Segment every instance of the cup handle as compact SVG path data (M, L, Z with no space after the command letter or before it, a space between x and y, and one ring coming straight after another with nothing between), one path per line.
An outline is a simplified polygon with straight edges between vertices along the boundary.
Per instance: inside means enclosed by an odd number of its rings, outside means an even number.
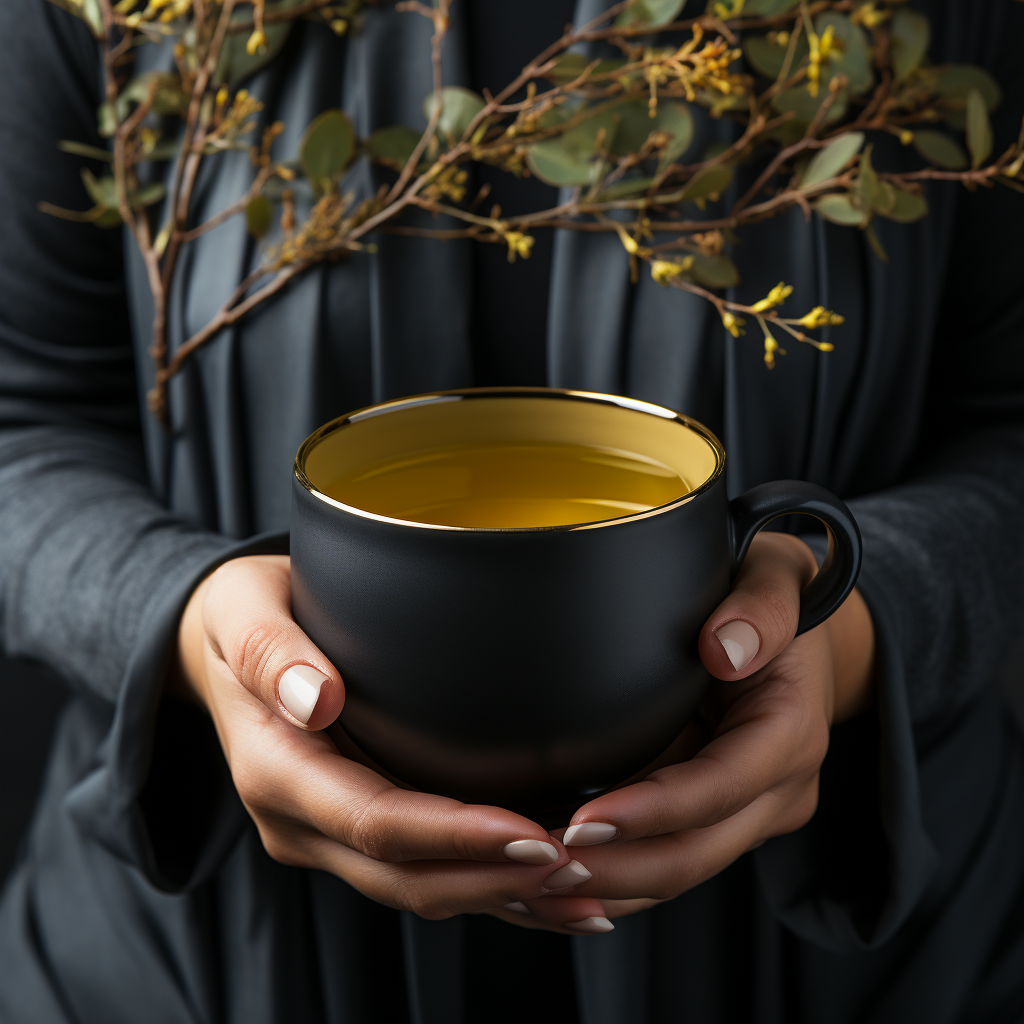
M808 482L790 480L766 483L753 488L729 502L733 554L732 578L738 573L753 538L767 523L783 515L802 514L814 516L826 526L828 537L827 552L818 572L801 594L800 611L796 635L801 634L823 622L840 606L855 586L861 566L862 544L860 532L852 513L844 503L824 488Z

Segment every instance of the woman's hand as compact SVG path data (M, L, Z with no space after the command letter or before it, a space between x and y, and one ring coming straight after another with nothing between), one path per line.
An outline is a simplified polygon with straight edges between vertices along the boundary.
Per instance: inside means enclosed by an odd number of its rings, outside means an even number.
M514 813L495 807L465 805L451 799L401 789L364 765L343 757L322 730L338 716L345 700L341 676L290 617L290 560L284 556L251 556L223 564L198 587L184 613L179 630L177 686L210 710L236 786L269 854L281 863L330 871L376 901L432 919L485 910L538 897L544 892L565 887L587 875L542 827ZM579 917L561 921L584 921L604 914L595 898L576 900Z
M568 830L556 834L593 876L575 888L572 897L545 896L527 902L529 916L501 911L498 916L525 925L559 930L567 919L579 920L578 897L599 897L609 919L670 899L703 882L770 837L794 831L809 821L817 806L819 771L827 750L831 724L859 713L869 704L874 640L869 610L856 590L827 622L794 640L801 591L817 570L812 552L799 538L769 532L755 538L733 590L707 622L698 641L701 660L716 679L708 704L716 725L709 741L684 761L696 745L693 728L642 779L589 802L577 811Z

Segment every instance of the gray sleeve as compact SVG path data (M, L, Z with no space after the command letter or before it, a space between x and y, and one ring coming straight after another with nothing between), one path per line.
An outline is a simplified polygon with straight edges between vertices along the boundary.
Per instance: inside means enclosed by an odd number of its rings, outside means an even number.
M48 662L73 685L113 703L145 620L161 597L185 587L234 545L232 541L173 518L149 490L142 456L138 404L124 289L120 233L57 219L36 209L40 199L74 210L89 206L80 178L81 159L57 151L61 138L103 146L96 132L95 110L99 103L98 48L83 24L51 4L37 0L9 0L0 6L0 33L9 55L0 84L0 195L5 196L5 216L0 238L0 639L6 652Z

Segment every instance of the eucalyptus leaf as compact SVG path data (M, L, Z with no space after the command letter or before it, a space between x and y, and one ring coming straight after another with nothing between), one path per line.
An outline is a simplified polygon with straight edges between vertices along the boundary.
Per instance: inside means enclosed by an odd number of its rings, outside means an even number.
M893 207L883 214L889 219L901 223L911 223L921 219L928 214L928 203L922 196L909 193L902 189L894 188L895 200Z
M103 210L92 222L95 226L105 229L109 229L117 227L122 224L122 219L118 209L108 209Z
M248 232L254 239L259 240L267 234L272 226L273 216L273 207L269 198L262 194L254 197L246 208L246 221Z
M855 207L848 195L840 194L835 194L822 197L812 204L816 212L825 219L833 223L848 226L864 226L867 219L864 211Z
M299 153L305 173L318 191L325 191L327 185L342 171L349 161L355 148L355 135L349 118L339 109L332 109L322 113L309 124L300 142Z
M743 14L753 14L765 16L773 16L785 13L797 6L799 0L748 0L743 9Z
M949 170L963 170L969 166L969 159L957 141L942 132L928 129L923 129L914 132L913 144L918 153L931 164Z
M462 137L472 120L485 105L484 99L475 92L459 86L449 86L442 89L440 118L438 124L438 130L449 147L453 147ZM430 121L434 113L436 102L435 94L430 92L424 101L423 109L425 118Z
M690 272L697 282L708 287L719 289L734 287L739 284L740 278L739 271L734 262L727 256L723 254L711 255L695 254L694 259Z
M772 42L764 35L749 35L743 39L742 46L745 57L752 68L764 77L775 80L781 75L789 48ZM803 59L807 57L809 50L805 34L801 33L794 48L794 55L790 65L791 71L798 67Z
M128 115L133 105L143 102L152 93L152 111L160 115L175 115L184 113L188 103L188 98L183 91L180 76L175 73L157 72L147 72L131 79L120 92L117 99L117 112L120 119L124 120Z
M694 132L694 123L688 107L681 102L663 101L658 104L656 116L651 119L646 99L627 101L613 108L613 114L620 119L613 145L608 147L614 155L625 156L637 152L646 142L651 132L659 131L672 137L663 150L658 170L662 170L677 159L690 145Z
M679 201L684 202L700 199L714 199L719 197L725 190L731 182L734 175L733 169L726 165L718 164L706 168L693 177L684 189Z
M412 129L401 125L383 127L373 132L365 142L365 147L371 158L380 163L401 170L418 145L421 135Z
M68 153L109 163L113 163L113 157L111 153L101 148L70 140L61 140L57 145L58 150Z
M632 0L629 7L619 15L615 22L616 26L631 26L638 25L649 26L653 28L672 22L683 8L685 0Z
M88 168L84 168L80 171L82 180L87 192L94 203L109 209L118 209L118 202L114 177L108 176L97 178Z
M98 108L97 113L98 132L102 138L110 138L115 134L117 127L117 122L114 111L113 105L109 102L105 102Z
M920 65L928 49L930 41L930 23L927 17L907 7L901 7L894 12L891 24L890 54L896 82L901 82L908 78Z
M563 53L557 60L552 69L548 71L545 77L557 84L561 85L574 81L590 66L596 63L593 58L578 53ZM610 73L625 65L626 61L619 59L606 59L597 61L591 75L601 75Z
M889 259L888 255L877 236L872 225L868 224L865 230L865 234L872 249L880 260L884 263L889 263Z
M872 146L869 145L861 155L859 173L856 182L856 188L857 204L861 210L869 211L874 207L879 184L879 180L871 162L871 154Z
M860 132L852 132L833 139L824 149L818 151L808 166L800 185L803 190L835 177L860 150L866 136Z
M972 167L977 168L981 166L993 151L993 134L985 102L979 90L973 89L968 93L966 105L966 131L968 148L971 154Z
M832 12L824 12L818 16L815 22L815 30L820 37L830 25L834 31L834 37L841 49L830 52L823 70L823 79L827 80L837 75L846 75L851 94L861 94L871 89L874 83L870 48L864 31L844 15Z
M887 216L894 209L897 200L895 187L889 181L877 181L871 203L871 207L874 212Z
M81 7L81 16L88 26L96 38L102 39L105 34L104 20L102 8L99 0L83 0Z
M282 49L290 36L293 22L285 21L265 23L264 28L267 43L251 56L246 49L251 32L244 30L231 32L227 35L214 76L215 84L225 84L233 91L245 80L270 63ZM284 11L299 4L303 0L283 0L276 4L267 4L266 11ZM240 10L232 17L235 22L251 22L251 12Z
M821 86L817 97L811 97L805 85L798 85L780 93L772 100L772 105L779 113L794 112L794 121L806 125L812 121L829 93L827 87ZM825 117L824 122L826 126L839 120L846 114L848 103L848 92L845 88L840 91ZM804 133L799 131L798 136Z
M988 112L995 110L1001 101L1002 93L998 84L992 76L982 68L971 65L951 65L941 72L936 88L939 94L946 100L966 106L967 95L972 89L976 89L982 94ZM966 128L966 109L955 109L947 112L945 118L947 124L959 131Z
M595 197L595 202L604 202L624 198L644 192L648 189L655 179L648 177L638 177L617 181L602 189L600 193Z
M595 161L598 151L598 141L603 130L603 147L610 151L614 145L620 119L607 111L586 120L558 136L531 145L528 150L527 161L532 173L546 183L561 187L589 186L600 174L602 161Z
M163 200L166 194L166 189L163 183L155 182L143 185L129 193L129 204L133 207L147 207Z

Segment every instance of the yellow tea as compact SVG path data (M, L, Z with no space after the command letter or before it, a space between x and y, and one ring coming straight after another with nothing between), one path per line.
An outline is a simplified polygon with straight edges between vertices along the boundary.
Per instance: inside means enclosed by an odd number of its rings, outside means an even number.
M682 497L692 488L676 471L658 461L623 450L577 444L534 442L487 442L438 446L363 466L320 486L326 495L355 508L391 518L446 526L488 528L520 528L579 524L610 519L646 511Z

